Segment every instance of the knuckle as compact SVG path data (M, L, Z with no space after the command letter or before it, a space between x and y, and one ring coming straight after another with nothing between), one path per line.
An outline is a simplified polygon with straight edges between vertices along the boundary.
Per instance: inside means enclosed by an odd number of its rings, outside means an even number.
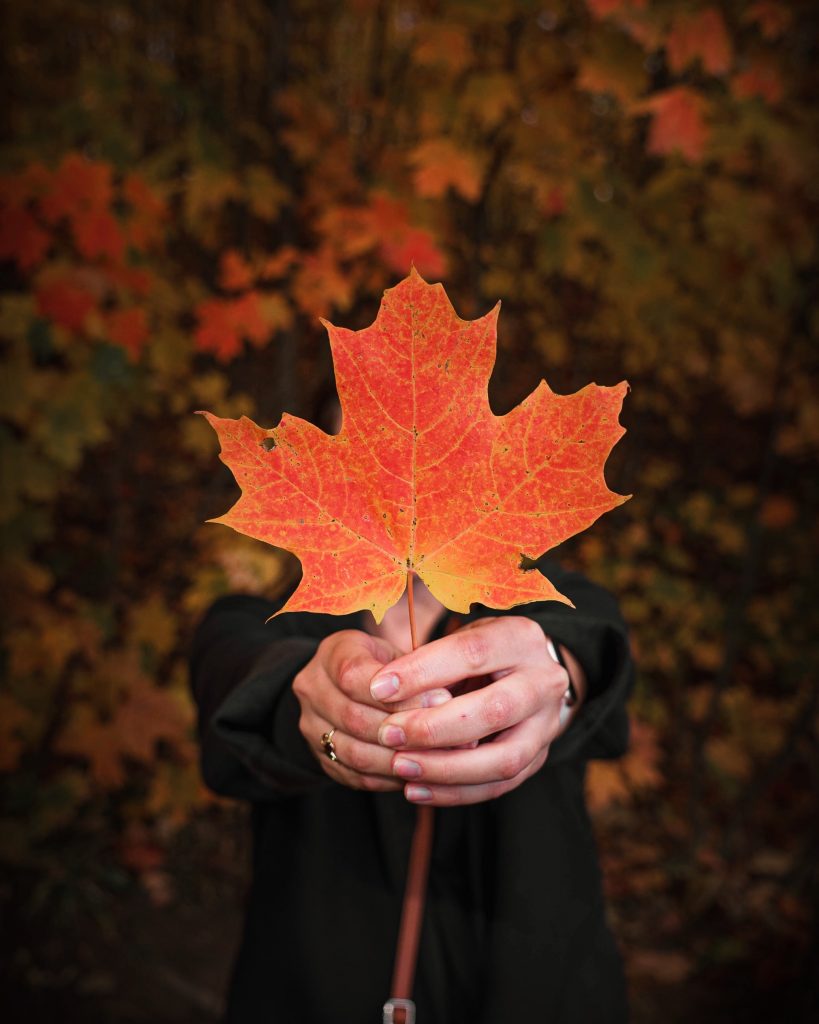
M435 747L439 745L439 739L440 731L434 716L427 714L420 714L408 720L405 725L405 731L409 745L416 744L423 747Z
M338 687L345 695L350 696L356 691L357 685L360 680L361 670L361 657L352 656L344 659L339 666L337 677Z
M486 662L489 651L489 645L483 631L477 628L464 631L457 635L460 656L468 668L476 670L482 668Z
M550 692L555 700L561 700L569 684L569 675L564 667L557 665L556 671L550 674L549 687Z
M532 643L542 643L544 647L546 642L545 634L541 626L534 620L523 615L514 616L515 618L520 637Z
M499 773L502 780L510 781L517 777L526 766L528 762L524 754L521 750L513 748L505 752L499 765Z
M506 727L512 719L515 709L515 701L509 693L499 692L487 696L482 703L481 716L486 726L494 732Z
M357 772L361 773L365 773L371 769L371 759L365 748L355 742L350 745L345 758L347 766Z
M366 717L362 707L353 703L348 703L342 708L340 716L340 724L344 732L352 736L361 736L365 733L366 729L365 721Z

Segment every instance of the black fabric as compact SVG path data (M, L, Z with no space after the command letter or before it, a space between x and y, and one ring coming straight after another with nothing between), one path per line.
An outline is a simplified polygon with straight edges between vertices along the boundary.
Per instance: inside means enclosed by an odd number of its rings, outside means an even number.
M217 601L196 633L191 665L193 689L199 706L204 780L218 793L253 800L254 864L244 934L228 997L227 1024L364 1024L381 1021L381 1007L388 993L415 810L400 794L368 794L330 782L298 730L299 706L289 684L326 635L343 628L364 628L364 617L288 614L265 622L276 606L258 597L236 596ZM606 922L596 850L583 796L586 759L618 757L627 748L628 726L624 703L633 682L626 632L612 596L584 578L548 563L546 574L577 605L575 609L553 602L523 606L506 614L525 614L576 655L586 671L590 692L568 730L553 744L544 768L520 787L498 799L464 808L437 809L431 874L415 991L419 1024L504 1024L523 1020L557 1024L621 1024L628 1018L620 957ZM478 606L466 620L499 613ZM435 636L446 632L448 614L438 624Z

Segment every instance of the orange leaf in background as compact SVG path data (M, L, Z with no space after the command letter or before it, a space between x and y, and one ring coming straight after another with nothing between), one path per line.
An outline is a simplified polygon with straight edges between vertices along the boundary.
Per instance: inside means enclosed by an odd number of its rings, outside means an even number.
M189 759L192 754L192 744L189 737L190 717L188 710L171 692L155 685L153 681L141 675L131 654L125 654L111 658L111 669L118 672L117 678L127 680L127 686L123 698L109 719L104 721L88 702L76 702L55 744L55 749L63 755L80 758L89 764L91 776L97 784L106 789L116 789L127 781L125 762L129 759L149 765L155 760L157 743L164 741L171 745L179 756Z
M266 258L260 272L260 277L264 280L276 279L286 275L294 263L300 259L298 251L293 246L284 246Z
M291 550L302 560L303 578L285 609L340 613L369 608L378 622L403 591L413 570L440 601L453 610L465 612L475 601L499 609L542 598L568 602L540 573L523 568L524 556L535 557L593 523L599 516L627 499L608 490L601 470L612 446L624 432L617 418L627 384L607 388L591 384L573 396L556 396L543 381L514 411L497 418L489 408L487 388L495 357L497 308L475 322L458 318L441 285L428 285L415 271L385 294L374 325L357 332L327 324L343 418L340 434L328 435L310 423L285 414L277 428L264 430L247 418L224 419L205 413L220 438L222 461L231 468L243 492L234 508L217 520L245 534Z
M775 66L768 62L758 60L753 62L750 67L734 76L731 81L731 87L735 96L740 99L748 99L759 97L771 106L776 105L784 96L784 87L781 76Z
M112 194L112 167L107 163L91 161L75 153L70 153L62 161L52 176L48 190L40 199L40 208L46 221L53 224L64 218L72 218L92 210L106 209L110 206Z
M39 226L32 215L24 208L17 206L6 206L0 210L0 260L15 261L22 272L30 272L43 261L51 245L51 236Z
M322 311L334 306L340 309L346 309L352 300L352 289L349 277L341 271L338 260L328 244L316 252L304 256L294 275L291 290L293 298L300 309L308 315L319 316Z
M680 73L699 58L705 71L713 75L723 74L729 70L733 55L732 45L722 15L714 8L707 8L695 13L681 12L676 15L666 41L666 50L669 66L673 72Z
M634 109L638 112L650 111L653 115L646 149L651 153L664 156L679 151L689 162L696 163L702 159L708 132L703 116L703 99L698 93L686 87L679 86L657 94L644 101Z
M591 12L596 18L600 19L608 17L616 13L633 10L643 10L646 6L646 0L586 0L587 6Z
M211 352L221 361L226 362L234 358L241 351L243 338L260 345L267 341L271 332L271 326L264 317L262 302L257 292L251 291L236 299L212 299L202 302L196 311L199 324L195 332L195 345L201 351Z
M416 194L425 198L442 198L450 188L470 202L474 202L480 197L482 186L482 168L477 157L448 138L430 139L416 147L411 156L411 161L416 168L413 177Z
M116 263L121 262L125 249L125 241L122 230L117 220L106 210L92 210L88 212L78 211L72 218L73 233L77 250L83 258L90 261L104 256Z
M96 308L97 302L96 297L82 286L64 278L54 278L40 284L35 292L38 312L53 322L75 333L83 329L88 315Z
M782 4L765 0L760 0L760 2L754 3L744 12L743 19L757 24L763 37L769 40L774 40L780 37L790 25L793 17L792 11Z
M136 361L141 354L148 337L148 328L147 319L144 309L137 307L115 310L108 314L106 318L107 333L111 340L125 349L132 361Z
M230 249L221 255L219 286L226 291L243 291L252 287L255 282L255 276L250 266L236 250Z
M160 243L163 238L163 225L167 213L165 203L139 175L132 173L125 177L122 184L122 195L131 208L131 213L126 222L126 230L129 243L137 249L146 250Z
M446 263L443 254L436 244L430 232L421 228L411 228L390 240L384 239L380 247L382 257L387 267L397 273L409 266L414 266L420 273L437 277L443 275L446 269Z

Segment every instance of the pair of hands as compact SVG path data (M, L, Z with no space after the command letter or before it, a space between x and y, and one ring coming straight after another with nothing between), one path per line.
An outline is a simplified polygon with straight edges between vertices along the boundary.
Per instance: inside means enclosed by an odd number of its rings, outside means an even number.
M355 630L340 631L324 639L313 658L296 677L292 686L301 706L300 730L328 776L349 787L379 792L403 790L408 801L443 806L468 804L494 798L517 787L544 764L552 741L563 730L558 717L568 682L567 671L550 656L547 639L538 624L524 616L485 618L461 630L403 655L386 640ZM582 698L585 681L577 661L563 649L573 681ZM319 747L320 736L332 729L337 761L331 761Z

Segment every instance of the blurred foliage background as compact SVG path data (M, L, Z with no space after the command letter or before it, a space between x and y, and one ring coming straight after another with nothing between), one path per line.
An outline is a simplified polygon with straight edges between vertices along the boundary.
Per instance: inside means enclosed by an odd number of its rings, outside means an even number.
M606 472L612 488L636 497L558 553L620 596L639 657L632 750L619 765L593 765L588 783L615 927L628 967L636 1021L807 1020L817 997L809 966L816 955L817 619L817 212L819 205L816 6L810 2L416 0L184 0L170 5L149 0L15 0L4 6L7 85L0 198L3 676L0 698L0 780L4 1005L37 1019L184 1022L214 1018L232 949L246 869L242 810L210 798L199 782L184 659L192 628L213 597L236 589L271 592L293 571L284 556L203 521L226 510L235 491L199 407L274 425L283 410L311 417L332 383L322 316L355 329L373 321L381 293L415 266L429 280L443 280L461 316L475 317L503 299L493 408L506 412L544 375L557 392L629 378L625 436Z

